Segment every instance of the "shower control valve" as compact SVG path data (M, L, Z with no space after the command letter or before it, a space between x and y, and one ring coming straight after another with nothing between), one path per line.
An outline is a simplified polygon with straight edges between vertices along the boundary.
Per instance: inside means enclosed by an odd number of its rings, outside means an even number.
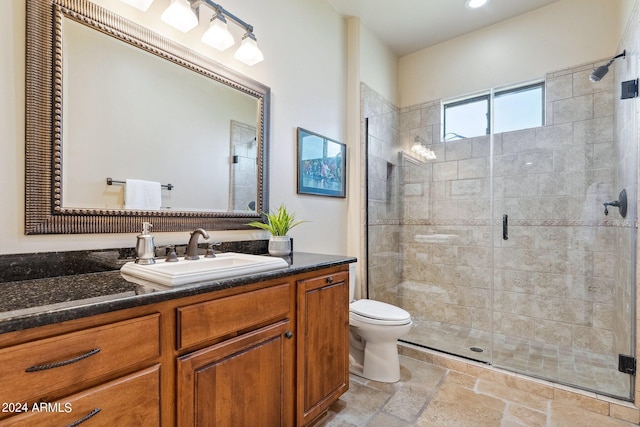
M607 215L609 214L608 210L608 206L619 207L620 205L621 204L617 201L612 201L614 202L605 202L604 205L604 214Z
M604 214L608 216L608 206L616 207L619 208L620 214L625 219L627 212L627 197L625 188L620 192L618 200L610 202L604 202Z

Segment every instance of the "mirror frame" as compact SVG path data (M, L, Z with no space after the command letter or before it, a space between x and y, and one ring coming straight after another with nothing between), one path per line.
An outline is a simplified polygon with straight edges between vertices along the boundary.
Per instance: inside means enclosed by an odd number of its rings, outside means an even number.
M86 0L28 0L26 4L26 72L25 139L25 234L129 233L139 231L143 221L151 222L155 232L189 231L200 227L210 230L229 230L248 229L247 222L262 219L261 212L268 212L268 151L271 89L171 40ZM63 18L68 18L221 83L256 98L258 102L257 140L258 160L257 170L258 190L255 212L151 211L117 209L69 208L62 207L62 146L64 142L62 136L62 85L63 79L62 24Z

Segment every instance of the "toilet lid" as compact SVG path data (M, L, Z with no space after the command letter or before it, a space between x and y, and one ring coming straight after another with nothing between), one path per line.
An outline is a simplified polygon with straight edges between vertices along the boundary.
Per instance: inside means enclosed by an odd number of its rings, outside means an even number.
M410 314L406 311L396 306L378 301L366 299L361 299L350 303L350 311L361 316L373 319L387 321L398 322L410 320Z

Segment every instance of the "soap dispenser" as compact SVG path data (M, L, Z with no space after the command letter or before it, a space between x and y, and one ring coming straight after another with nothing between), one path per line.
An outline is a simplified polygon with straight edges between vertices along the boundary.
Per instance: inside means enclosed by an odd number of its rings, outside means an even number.
M135 263L140 264L147 265L155 263L155 250L154 237L150 233L150 229L152 226L152 224L148 222L143 222L143 229L141 234L137 236L136 251L136 258Z

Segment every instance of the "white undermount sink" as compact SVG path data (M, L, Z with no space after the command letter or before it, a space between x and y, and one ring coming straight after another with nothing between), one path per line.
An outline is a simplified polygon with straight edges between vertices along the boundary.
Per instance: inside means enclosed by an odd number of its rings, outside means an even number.
M179 262L167 262L163 259L157 260L155 264L145 265L129 262L123 265L120 272L126 275L167 286L176 286L203 281L229 278L268 271L288 267L288 263L283 258L228 252L218 254L213 258L206 258L202 256L197 260L186 260L182 257L178 258Z

